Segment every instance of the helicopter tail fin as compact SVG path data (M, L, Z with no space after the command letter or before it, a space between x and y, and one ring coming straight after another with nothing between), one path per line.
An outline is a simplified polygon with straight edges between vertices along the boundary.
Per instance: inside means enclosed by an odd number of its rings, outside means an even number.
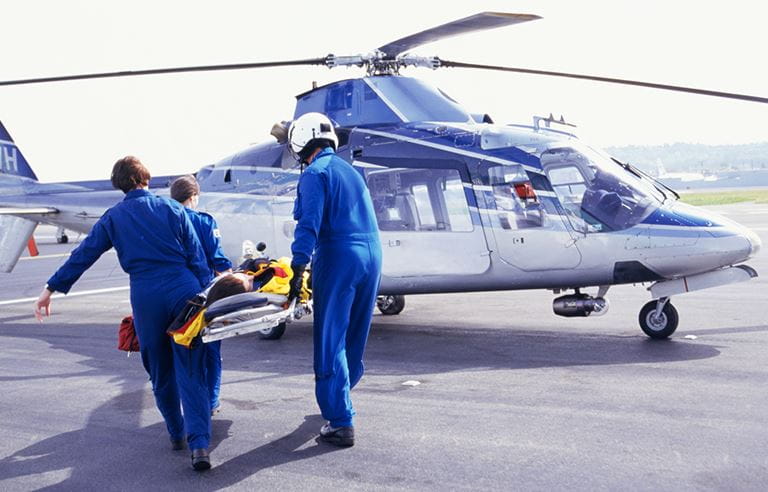
M32 179L36 181L37 177L23 155L2 123L0 121L0 174L19 176Z

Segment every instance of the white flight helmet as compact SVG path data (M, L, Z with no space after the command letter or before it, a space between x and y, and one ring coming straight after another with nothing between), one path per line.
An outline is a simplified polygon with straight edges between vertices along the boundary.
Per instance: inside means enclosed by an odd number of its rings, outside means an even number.
M303 115L292 122L288 131L288 140L290 148L294 156L298 156L309 142L315 139L326 139L334 143L334 148L338 148L338 139L333 126L329 118L320 113L315 112L311 112Z

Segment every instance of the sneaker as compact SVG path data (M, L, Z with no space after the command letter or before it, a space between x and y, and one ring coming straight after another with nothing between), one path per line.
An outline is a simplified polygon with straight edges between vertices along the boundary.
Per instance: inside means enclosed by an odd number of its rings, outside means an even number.
M210 458L208 452L207 448L200 448L198 449L194 449L191 456L193 469L197 471L203 471L207 470L211 468Z
M320 440L342 447L349 447L354 445L354 426L338 427L331 427L330 423L326 423L320 430Z

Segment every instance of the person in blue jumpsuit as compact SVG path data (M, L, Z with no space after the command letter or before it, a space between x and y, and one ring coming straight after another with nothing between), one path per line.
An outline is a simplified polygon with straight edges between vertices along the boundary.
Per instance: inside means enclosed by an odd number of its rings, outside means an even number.
M124 200L106 211L83 241L71 254L69 258L51 277L36 303L35 314L41 322L43 314L50 315L50 298L53 291L67 293L84 272L104 253L114 246L120 265L130 278L130 297L143 365L149 373L156 404L164 419L174 450L184 449L184 438L192 451L192 465L197 471L210 468L208 450L211 430L208 391L204 375L205 348L203 343L192 349L175 344L165 331L186 303L204 288L210 274L200 242L183 207L176 202L156 196L147 190L150 174L137 158L129 156L117 161L113 168L111 182L125 193Z
M232 272L232 263L223 252L221 246L221 236L218 225L213 217L207 213L196 211L200 193L200 188L194 176L188 175L176 179L171 185L170 192L172 198L183 205L188 216L201 242L205 256L204 260L208 266L210 280L223 273ZM206 375L211 403L211 414L213 415L219 412L220 406L220 391L222 370L221 347L221 341L215 341L206 344Z
M303 271L312 260L314 363L317 402L327 422L320 431L320 439L341 446L352 446L354 442L353 408L349 392L360 380L364 372L363 355L368 336L381 273L381 249L377 224L371 199L363 178L351 165L334 154L338 141L330 121L321 113L308 113L295 120L289 130L289 144L301 163L310 164L299 179L294 215L297 225L292 246L292 277L290 298L298 297Z

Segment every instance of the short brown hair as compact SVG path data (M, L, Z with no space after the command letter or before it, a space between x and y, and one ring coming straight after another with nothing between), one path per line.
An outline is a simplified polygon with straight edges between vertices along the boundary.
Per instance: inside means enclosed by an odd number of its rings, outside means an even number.
M133 156L126 156L115 163L112 170L111 181L114 188L119 189L126 193L140 186L148 186L151 177L147 168L143 165L139 159Z
M186 175L180 177L173 181L170 188L170 193L172 198L180 203L184 202L194 195L199 195L200 191L200 188L198 183L194 176L190 175Z
M246 287L240 279L232 275L227 275L222 278L218 279L210 289L207 296L206 307L218 300L238 294L247 292Z

